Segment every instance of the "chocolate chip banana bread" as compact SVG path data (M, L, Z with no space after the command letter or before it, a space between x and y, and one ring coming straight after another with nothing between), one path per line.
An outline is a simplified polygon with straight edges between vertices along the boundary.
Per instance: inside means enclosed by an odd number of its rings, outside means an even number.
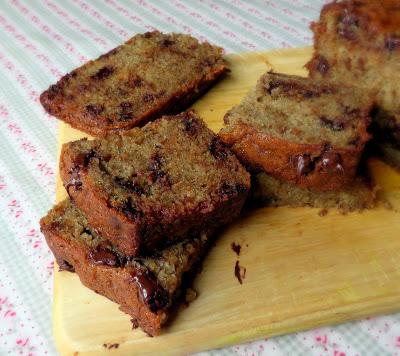
M138 325L147 333L152 336L158 335L162 326L167 320L171 309L174 305L184 286L195 275L194 271L204 254L210 237L205 233L192 236L190 240L185 240L147 257L133 258L126 257L113 247L93 229L89 226L86 217L67 199L54 207L40 222L42 231L50 248L61 265L67 266L71 270L77 273L82 283L87 287L119 304L121 310L132 316L134 325Z
M120 46L64 76L41 95L40 100L46 111L76 128L95 136L104 136L107 132L141 126L150 120L168 113L179 113L214 83L228 68L227 62L222 58L223 49L206 43L200 43L193 37L182 34L165 34L155 31L135 36Z
M176 116L166 116L148 124L142 128L136 128L121 134L110 134L106 138L93 140L80 140L63 145L60 161L60 172L64 185L70 196L87 217L90 225L97 229L104 237L108 239L125 255L137 255L158 246L170 243L172 237L181 239L197 230L224 225L237 217L246 198L250 185L250 177L235 156L204 123L194 112L186 112Z
M400 8L398 0L387 0L375 1L363 0L351 1L334 1L326 5L322 9L319 21L312 24L312 29L314 33L314 54L311 60L307 65L311 76L315 78L351 84L359 88L362 93L370 92L375 95L378 108L378 112L374 119L373 133L376 140L380 142L392 152L400 149L400 88L398 82L398 75L400 68ZM390 155L384 155L391 162Z
M225 126L218 135L237 155L244 163L256 171L261 170L278 179L283 180L303 188L310 188L321 191L341 189L354 179L364 146L370 137L367 130L370 120L368 115L372 104L372 99L365 95L356 95L351 88L331 85L296 76L273 73L266 73L238 106L231 109L225 116Z
M331 191L318 191L308 188L301 188L294 184L282 181L264 173L259 173L253 177L252 190L252 200L264 206L289 206L293 207L308 206L320 208L336 208L343 212L367 209L374 207L375 195L375 187L368 183L362 178L355 179L349 186L344 189Z

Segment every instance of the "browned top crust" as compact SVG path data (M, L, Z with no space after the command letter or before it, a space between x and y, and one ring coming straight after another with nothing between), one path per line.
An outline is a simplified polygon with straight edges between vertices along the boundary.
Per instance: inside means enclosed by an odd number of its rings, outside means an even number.
M231 109L225 116L226 127L219 133L221 138L237 155L245 164L255 170L261 170L279 179L318 190L331 190L338 189L349 183L355 175L365 143L371 136L366 132L370 120L368 114L372 104L371 97L356 95L351 88L332 85L306 78L275 73L266 73L244 99L241 104Z
M400 4L398 0L382 0L378 1L364 0L355 0L351 1L340 1L330 3L324 6L321 12L321 20L325 18L329 19L327 24L322 22L313 24L315 31L317 26L331 26L333 21L337 27L337 34L345 38L359 42L366 42L372 47L383 49L400 50Z
M158 244L164 244L173 238L182 238L191 230L195 229L220 226L228 222L238 215L250 186L250 177L235 156L202 121L194 112L187 112L176 116L163 117L141 128L135 128L122 134L110 134L104 139L75 141L63 145L60 162L60 171L65 187L78 206L87 216L90 224L101 232L104 237L109 238L125 255L136 255L141 248L152 248Z
M74 70L62 78L41 95L40 101L47 112L79 129L96 136L103 136L109 131L124 129L140 126L152 119L185 107L223 73L227 70L227 63L222 57L222 48L199 42L191 36L182 34L165 34L156 31L134 36L124 44Z

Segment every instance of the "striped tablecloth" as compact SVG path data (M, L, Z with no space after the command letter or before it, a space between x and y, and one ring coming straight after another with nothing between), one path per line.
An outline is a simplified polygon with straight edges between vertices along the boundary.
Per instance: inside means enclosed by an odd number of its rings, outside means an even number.
M1 0L0 8L0 355L56 355L51 332L51 317L53 258L39 231L38 220L52 205L55 199L57 121L45 113L39 104L38 95L63 74L123 42L136 33L157 29L168 32L184 32L222 46L229 52L237 52L301 46L311 44L312 36L308 28L310 20L317 19L323 0L281 0L277 1L259 0L190 0L153 0ZM398 355L400 348L400 315L392 315L264 340L211 352L209 354L288 355Z

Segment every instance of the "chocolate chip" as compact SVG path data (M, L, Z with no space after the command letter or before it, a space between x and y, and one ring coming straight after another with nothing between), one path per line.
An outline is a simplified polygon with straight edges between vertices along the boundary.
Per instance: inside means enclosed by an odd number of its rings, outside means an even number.
M88 113L92 116L94 116L98 115L104 111L104 106L100 104L87 104L85 108Z
M120 266L120 262L118 256L112 251L104 247L99 245L100 246L97 246L93 249L89 251L89 256L90 262L96 265L104 265L109 266L116 267Z
M200 127L200 124L196 118L194 118L190 115L185 115L182 120L184 127L184 131L188 133L192 136L196 135Z
M329 64L326 58L322 56L318 56L317 70L321 73L320 74L324 76L328 71L329 69Z
M357 16L353 13L349 13L348 9L344 9L344 10L340 16L339 15L338 29L337 31L339 35L349 40L354 40L358 37L355 31L358 26L359 26L359 22Z
M212 156L218 160L223 160L227 159L228 155L228 153L227 149L225 145L218 137L214 136L208 146L208 149Z
M324 116L321 116L320 119L322 125L332 130L333 131L342 131L344 128L344 123L330 119Z
M71 186L72 187L76 190L81 190L82 188L82 182L80 176L80 172L81 166L76 164L72 166L72 167L69 171L70 179L66 186L65 187L68 195L71 197L70 190Z
M328 152L323 153L321 156L322 167L327 170L330 171L340 172L344 172L344 169L342 165L342 159L340 154L328 151Z
M267 83L267 87L265 88L266 92L270 95L272 94L272 90L276 89L285 84L284 82L277 80L271 80Z
M169 296L168 292L158 285L153 276L147 271L136 270L131 272L130 281L136 283L139 292L139 296L144 303L146 303L152 312L155 312L166 307L169 303Z
M400 37L396 35L392 35L388 37L385 42L385 48L390 52L400 48Z
M133 104L130 102L121 102L120 104L120 108L124 111L129 110L133 107Z
M122 121L131 120L133 117L133 113L131 112L123 112L119 114L119 119Z
M306 175L315 169L315 164L311 158L310 155L306 154L302 154L294 157L293 161L299 175Z
M151 38L153 36L154 32L146 32L145 34L144 32L144 37L147 38Z
M224 196L230 196L245 193L247 190L246 186L243 186L245 185L239 183L233 184L226 182L224 182L220 187L218 191L219 195L223 197Z
M144 81L143 80L139 78L136 78L131 81L132 85L132 87L141 87L144 83Z
M55 98L58 94L62 93L63 90L61 86L57 84L54 84L49 87L46 93L47 93L47 98L51 100L55 99Z
M93 149L90 150L86 152L82 153L81 153L77 155L74 161L75 165L75 167L83 168L87 168L92 158L97 157L98 157L97 152Z
M105 66L100 69L94 74L91 77L91 79L96 80L102 80L110 76L114 72L114 68L110 66Z
M116 177L115 180L117 183L125 189L138 195L138 196L145 195L145 191L144 190L140 185L136 183L131 180L126 180L122 178L118 177Z
M131 197L130 198L129 196L120 209L127 217L133 220L143 217L143 212L140 211L135 205Z
M147 93L143 95L143 101L146 102L154 101L155 97L153 94Z
M170 187L171 185L170 178L168 174L163 168L164 162L164 158L158 153L156 153L151 156L151 163L150 163L148 168L150 172L150 176L149 177L152 183L158 182L165 186Z
M176 41L173 41L169 39L165 39L161 42L162 46L167 47L171 46L176 43L174 42Z
M58 259L56 258L57 263L59 267L59 268L60 273L62 271L75 272L75 270L73 266L70 263L63 259Z

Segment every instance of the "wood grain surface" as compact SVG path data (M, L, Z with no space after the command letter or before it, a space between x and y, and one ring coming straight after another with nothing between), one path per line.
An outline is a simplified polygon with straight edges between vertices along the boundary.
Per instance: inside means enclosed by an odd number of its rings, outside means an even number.
M325 325L339 323L375 314L394 312L400 309L400 175L377 160L370 160L370 169L382 189L380 196L383 202L374 210L344 215L332 210L324 217L318 215L319 209L303 208L266 208L245 212L241 218L224 230L206 259L201 273L196 279L194 285L199 297L175 316L160 337L150 338L139 330L132 331L128 316L119 311L117 305L87 289L81 285L77 276L67 272L55 273L53 317L55 340L61 355L124 355L183 354L235 344L264 337L292 332ZM309 48L227 56L232 68L231 73L193 106L214 131L221 129L225 112L240 100L261 74L270 69L286 73L305 74L303 66L311 54ZM85 135L61 123L60 144ZM237 259L241 266L247 269L242 285L234 276L234 269ZM230 247L233 241L243 247L239 259ZM57 199L65 198L65 192L58 180Z

